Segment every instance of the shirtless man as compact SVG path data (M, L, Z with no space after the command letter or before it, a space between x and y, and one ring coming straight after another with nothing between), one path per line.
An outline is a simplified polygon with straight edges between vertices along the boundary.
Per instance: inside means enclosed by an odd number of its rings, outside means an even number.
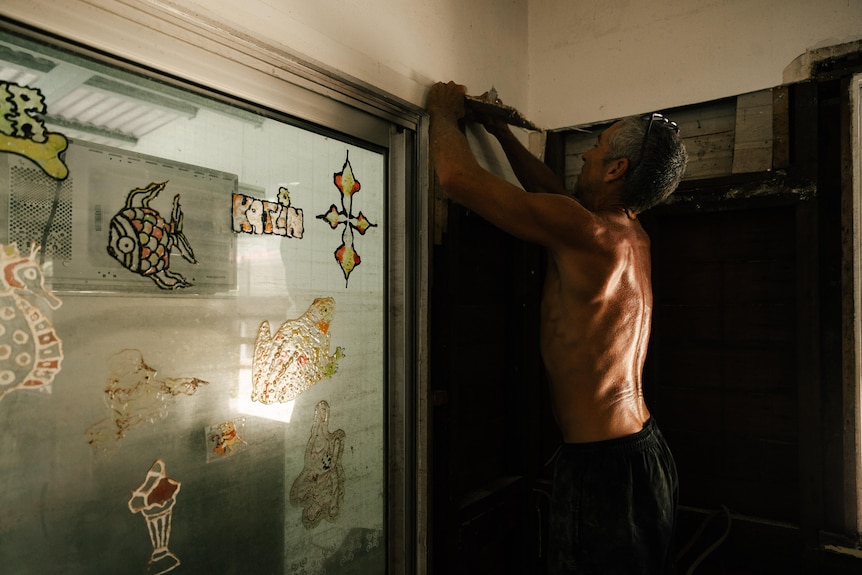
M523 189L485 170L478 163L457 123L465 116L464 101L465 87L451 83L433 85L428 97L431 158L442 188L449 197L515 237L545 246L549 257L541 305L540 350L550 383L552 405L563 441L555 463L548 557L549 573L652 575L670 573L677 494L677 476L673 458L643 399L642 372L650 334L652 302L650 244L636 214L664 200L679 184L687 158L675 124L655 113L649 118L630 118L617 122L600 135L595 146L583 154L584 165L571 198L549 168L526 150L503 122L482 118L486 130L498 139Z

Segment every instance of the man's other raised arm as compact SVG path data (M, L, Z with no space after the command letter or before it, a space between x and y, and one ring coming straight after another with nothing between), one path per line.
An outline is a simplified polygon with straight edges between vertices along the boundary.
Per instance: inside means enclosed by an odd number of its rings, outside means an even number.
M512 132L508 124L498 119L477 115L476 119L480 121L488 132L498 140L517 178L526 191L534 193L542 193L567 194L564 185L554 172L543 162L533 155Z

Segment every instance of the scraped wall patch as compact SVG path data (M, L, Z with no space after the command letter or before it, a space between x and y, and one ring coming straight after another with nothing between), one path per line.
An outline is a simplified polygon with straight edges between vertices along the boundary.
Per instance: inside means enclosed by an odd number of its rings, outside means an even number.
M277 203L237 193L233 193L232 212L233 232L257 235L277 235L292 238L302 238L304 229L302 209L292 207L288 189L280 186Z
M357 215L353 215L353 196L361 190L360 182L354 176L348 153L341 171L334 174L334 183L341 195L341 211L333 203L328 212L316 217L329 223L332 229L336 229L340 225L344 225L341 245L335 250L334 255L342 270L347 285L351 272L361 263L361 259L354 246L354 229L363 236L369 227L376 227L376 224L371 223L361 211Z
M120 440L134 427L164 419L168 415L169 399L179 395L193 395L199 386L209 383L197 378L167 378L163 380L156 379L157 371L146 364L139 350L126 349L112 356L109 361L109 373L104 397L109 413L108 417L100 421L87 430L88 441L93 447L108 450L117 446Z
M180 206L178 194L174 196L170 222L165 220L160 213L148 205L166 186L168 182L151 183L144 188L137 188L129 192L124 206L111 220L107 252L129 270L149 278L160 288L167 290L193 286L183 276L170 270L170 252L176 247L181 256L192 264L197 264L193 250L183 232L183 213Z
M28 257L20 254L15 243L7 246L0 244L0 336L0 400L13 391L25 389L47 389L60 369L63 356L62 343L49 319L35 302L42 302L52 309L58 309L62 302L45 287L42 271L35 258L39 248L33 243Z
M0 82L0 152L7 152L19 155L29 159L42 169L49 176L60 181L68 177L69 171L61 156L68 146L68 140L64 135L48 131L40 118L46 111L44 97L39 89L8 82Z
M262 321L256 338L252 366L252 401L268 404L290 401L319 381L334 374L337 369L337 363L344 355L344 351L340 346L330 355L330 325L333 319L335 303L332 298L316 298L301 318L285 321L273 336L268 321Z
M148 471L144 482L136 489L132 493L128 503L129 510L133 513L140 513L145 519L153 549L148 565L148 574L157 575L169 572L181 564L180 560L168 548L171 531L172 514L176 499L181 487L181 483L167 476L165 470L165 463L161 460L157 460Z
M330 433L329 428L330 405L325 401L321 401L316 405L311 433L304 456L304 467L290 489L289 498L292 505L303 507L302 521L307 530L316 527L323 518L333 523L339 514L344 495L344 486L345 478L341 461L346 433L340 429Z

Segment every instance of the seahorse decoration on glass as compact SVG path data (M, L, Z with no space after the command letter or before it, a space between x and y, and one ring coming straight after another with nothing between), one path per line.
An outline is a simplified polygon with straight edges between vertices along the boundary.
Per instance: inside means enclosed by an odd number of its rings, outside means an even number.
M242 194L234 193L232 199L232 224L234 232L256 235L274 235L302 239L304 230L303 215L302 210L291 206L290 193L287 187L279 187L278 198L276 202L267 201Z
M337 519L344 497L345 476L341 461L346 434L343 430L329 431L330 405L325 401L321 401L316 405L311 432L304 456L304 468L294 481L290 490L289 499L292 505L303 507L302 518L303 525L308 529L316 527L323 518L332 523Z
M50 177L59 180L63 180L68 177L69 171L63 159L63 152L68 148L68 140L64 135L48 131L41 118L47 111L43 95L39 89L8 82L0 82L0 152L8 152L28 158L43 170Z
M141 351L132 349L125 349L113 355L109 361L109 373L104 394L104 398L109 415L95 424L86 431L89 444L106 452L117 446L132 428L164 419L168 415L170 399L180 395L193 395L200 386L209 382L196 378L171 378L159 379L157 371L145 363Z
M181 483L167 476L164 461L157 459L149 469L143 483L133 491L128 502L128 508L133 514L140 513L145 519L153 550L147 568L148 575L158 575L169 572L181 564L179 558L169 550L168 546L171 532L172 515Z
M15 390L38 389L47 390L60 369L63 357L62 342L40 303L53 310L58 309L62 303L51 291L45 288L42 270L35 258L39 248L33 243L28 256L21 255L16 244L0 245L0 400Z
M357 215L353 215L353 196L361 190L360 182L355 178L352 167L349 161L349 152L348 152L341 172L335 172L334 177L334 184L341 194L341 211L332 203L327 213L316 216L325 221L335 230L340 224L344 226L341 245L335 250L334 255L342 270L346 285L353 270L361 263L361 259L354 246L354 229L361 235L365 234L369 227L376 227L376 224L371 223L361 211Z
M189 287L193 285L180 274L170 270L170 258L172 250L176 248L181 256L190 263L197 264L193 250L183 232L183 214L179 200L179 194L174 195L170 221L166 221L150 204L166 186L168 182L153 182L143 188L133 189L128 193L124 207L114 215L110 223L109 241L107 248L108 253L130 271L150 279L161 289L170 290Z
M261 323L256 337L252 367L252 400L265 404L282 403L292 400L322 379L332 376L337 371L337 363L344 355L344 348L338 347L330 355L330 325L333 319L335 302L333 298L317 298L300 318L285 321L273 335L267 320Z

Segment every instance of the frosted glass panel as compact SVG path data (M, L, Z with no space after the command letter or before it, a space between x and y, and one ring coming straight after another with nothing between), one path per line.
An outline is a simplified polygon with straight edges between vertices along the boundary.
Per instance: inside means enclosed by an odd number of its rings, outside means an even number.
M0 454L0 571L19 574L70 573L271 573L298 574L385 573L386 285L387 154L334 120L325 130L230 105L6 34L0 34L0 92L5 96L0 138L0 413L7 440Z

